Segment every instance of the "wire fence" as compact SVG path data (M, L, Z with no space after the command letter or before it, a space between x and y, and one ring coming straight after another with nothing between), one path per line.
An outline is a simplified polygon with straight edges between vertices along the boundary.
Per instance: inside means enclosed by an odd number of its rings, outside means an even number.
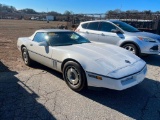
M113 19L116 20L120 20L129 24L139 29L139 30L155 33L160 34L160 14L153 14L137 13L119 13L115 14L78 14L67 17L70 18L67 20L72 22L72 24L78 25L80 22L94 20L109 20Z
M147 31L160 34L160 14L150 13L138 13L140 12L134 13L129 13L124 12L120 13L107 13L109 14L104 13L100 13L84 14L75 14L65 15L61 14L57 15L54 15L54 21L64 21L68 23L66 27L65 25L65 28L75 27L79 25L80 22L95 20L106 20L115 19L123 21L141 30L146 31ZM48 14L17 14L19 13L13 14L6 14L0 13L0 19L20 19L31 20L31 18L36 18L33 20L39 20L37 21L43 20L43 22ZM62 28L64 28L63 26Z

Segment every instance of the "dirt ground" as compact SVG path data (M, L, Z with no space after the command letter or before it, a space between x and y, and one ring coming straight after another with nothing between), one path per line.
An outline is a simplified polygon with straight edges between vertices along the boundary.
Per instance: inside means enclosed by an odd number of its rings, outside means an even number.
M19 20L0 20L0 61L7 66L8 66L8 69L13 71L18 70L23 70L30 69L30 68L24 65L23 62L21 58L21 53L18 51L17 46L17 41L18 37L27 37L33 34L35 30L42 29L52 28L56 28L58 26L62 25L66 26L68 24L65 22L61 22L53 21L48 23L45 21L37 21ZM7 70L0 65L0 72L2 72L7 71Z

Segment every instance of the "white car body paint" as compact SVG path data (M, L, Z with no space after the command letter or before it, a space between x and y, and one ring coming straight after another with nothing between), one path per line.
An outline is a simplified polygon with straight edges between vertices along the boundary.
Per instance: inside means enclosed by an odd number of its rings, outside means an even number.
M113 45L98 43L93 43L75 44L67 46L48 46L46 47L42 46L38 46L38 44L33 42L34 37L37 32L49 32L64 31L68 32L68 30L55 30L49 29L51 30L39 30L34 33L31 37L22 37L18 39L17 44L19 50L21 51L21 46L24 45L28 49L30 58L42 64L60 72L62 72L62 69L61 69L63 61L67 59L72 59L76 61L81 65L85 72L87 80L88 86L92 86L108 88L118 90L122 90L133 86L143 81L147 72L147 70L146 63L140 58L126 50L122 48ZM99 80L95 78L89 76L101 76L103 80ZM34 46L29 46L32 44Z

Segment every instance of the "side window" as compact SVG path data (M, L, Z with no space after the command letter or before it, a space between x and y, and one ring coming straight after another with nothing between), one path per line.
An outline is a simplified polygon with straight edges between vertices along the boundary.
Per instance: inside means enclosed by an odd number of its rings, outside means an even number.
M84 23L83 25L82 23L82 28L86 29L88 25L88 23Z
M91 22L90 24L89 22L87 29L94 30L98 30L99 22Z
M109 23L105 22L101 22L100 25L99 30L102 31L107 32L111 32L112 29L116 29L117 28L113 25Z
M41 42L45 41L45 33L39 32L40 33L36 33L36 35L34 37L33 41L38 42L38 43Z

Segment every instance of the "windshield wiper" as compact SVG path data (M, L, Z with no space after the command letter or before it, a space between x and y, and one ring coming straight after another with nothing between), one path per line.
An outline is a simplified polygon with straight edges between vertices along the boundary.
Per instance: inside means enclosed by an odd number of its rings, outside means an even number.
M52 45L55 46L63 46L72 45L74 44L61 44L57 45Z
M140 31L131 31L134 32L142 32Z

